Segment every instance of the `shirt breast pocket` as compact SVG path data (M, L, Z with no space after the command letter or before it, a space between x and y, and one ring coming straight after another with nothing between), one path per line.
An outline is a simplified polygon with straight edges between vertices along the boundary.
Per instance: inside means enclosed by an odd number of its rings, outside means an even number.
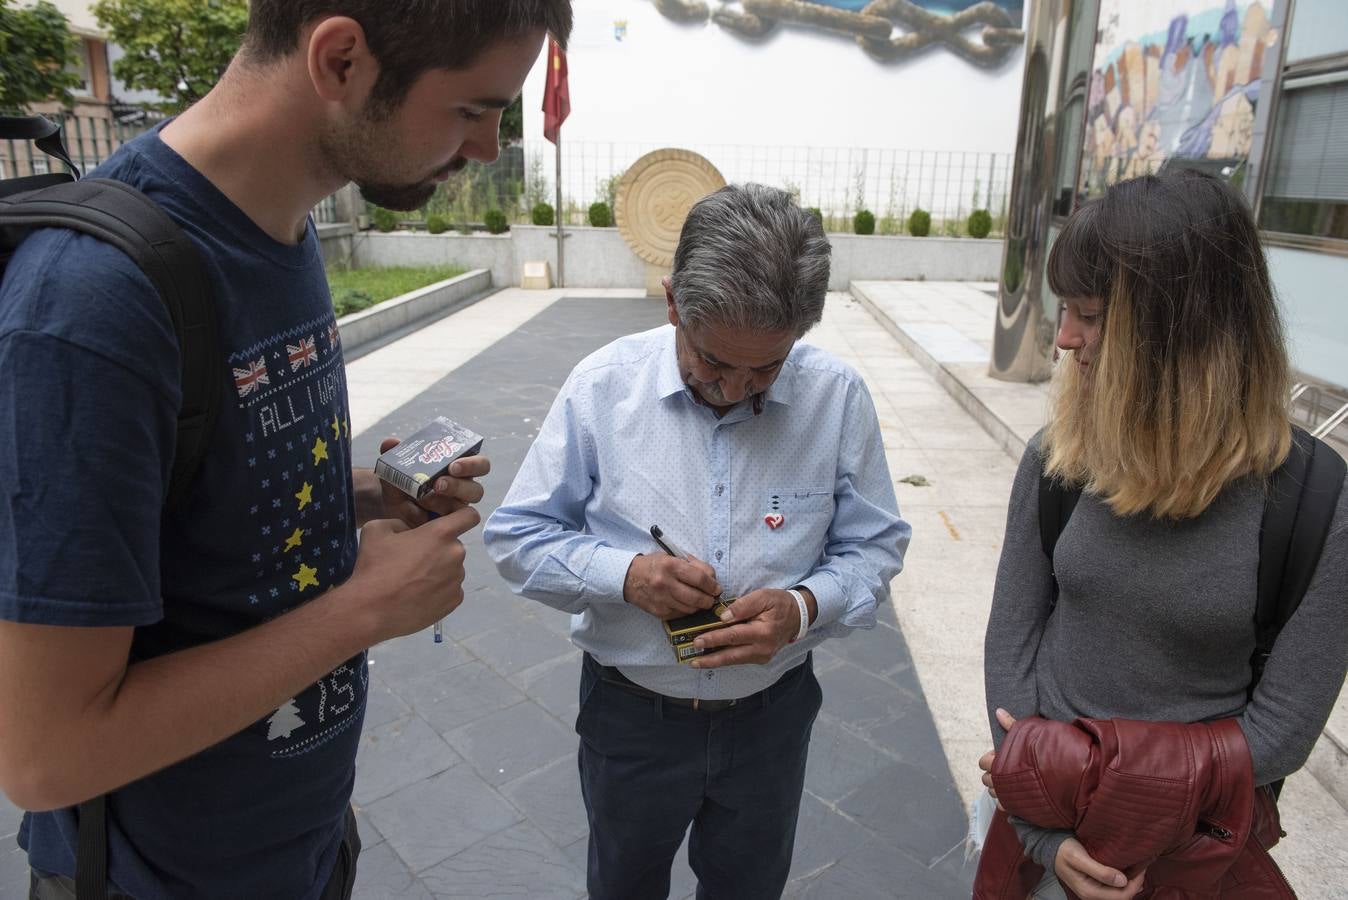
M789 488L774 491L769 498L767 520L769 527L781 527L794 520L816 521L822 517L825 522L831 521L834 511L834 495L832 490L823 488L811 489Z

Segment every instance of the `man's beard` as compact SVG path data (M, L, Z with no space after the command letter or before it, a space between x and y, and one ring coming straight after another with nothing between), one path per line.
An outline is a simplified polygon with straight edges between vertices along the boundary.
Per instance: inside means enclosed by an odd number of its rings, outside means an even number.
M418 179L404 182L383 180L394 173L389 160L398 160L397 152L380 139L383 124L389 117L367 114L351 130L327 132L321 141L320 150L328 165L342 177L356 184L364 198L377 206L397 211L412 211L424 207L436 191L438 177L462 170L469 160L457 155L445 166Z

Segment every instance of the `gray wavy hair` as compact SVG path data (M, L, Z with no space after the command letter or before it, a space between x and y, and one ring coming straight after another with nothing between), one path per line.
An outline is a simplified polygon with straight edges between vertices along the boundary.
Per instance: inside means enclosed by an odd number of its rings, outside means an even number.
M821 320L829 277L831 247L818 220L801 209L784 190L752 184L725 186L694 204L683 226L675 254L671 282L675 306L680 322L694 327L717 326L756 331L791 331L798 339Z

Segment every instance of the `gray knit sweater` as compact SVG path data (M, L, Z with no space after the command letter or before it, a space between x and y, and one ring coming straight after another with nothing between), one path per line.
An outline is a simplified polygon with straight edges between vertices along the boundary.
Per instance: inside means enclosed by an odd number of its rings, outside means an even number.
M1283 778L1304 764L1333 707L1348 668L1348 486L1342 493L1318 568L1297 612L1282 630L1252 702L1246 703L1254 634L1259 532L1264 502L1263 479L1247 478L1230 486L1198 518L1177 523L1141 516L1118 518L1099 499L1083 494L1054 550L1061 597L1050 616L1051 567L1041 548L1037 512L1041 435L1035 435L1023 457L1015 480L985 645L985 687L994 743L1005 737L992 712L1001 706L1017 717L1035 715L1068 722L1078 716L1192 722L1236 716L1248 741L1257 785ZM1023 826L1018 828L1029 857L1050 869L1066 833Z

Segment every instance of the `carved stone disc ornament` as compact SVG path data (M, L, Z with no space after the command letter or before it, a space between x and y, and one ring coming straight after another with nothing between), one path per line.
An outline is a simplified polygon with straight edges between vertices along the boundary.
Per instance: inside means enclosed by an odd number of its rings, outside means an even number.
M727 184L724 177L707 159L693 152L679 149L662 149L646 154L628 168L620 183L615 200L615 220L622 236L637 256L652 266L667 269L671 267L680 232L691 206L703 197Z

